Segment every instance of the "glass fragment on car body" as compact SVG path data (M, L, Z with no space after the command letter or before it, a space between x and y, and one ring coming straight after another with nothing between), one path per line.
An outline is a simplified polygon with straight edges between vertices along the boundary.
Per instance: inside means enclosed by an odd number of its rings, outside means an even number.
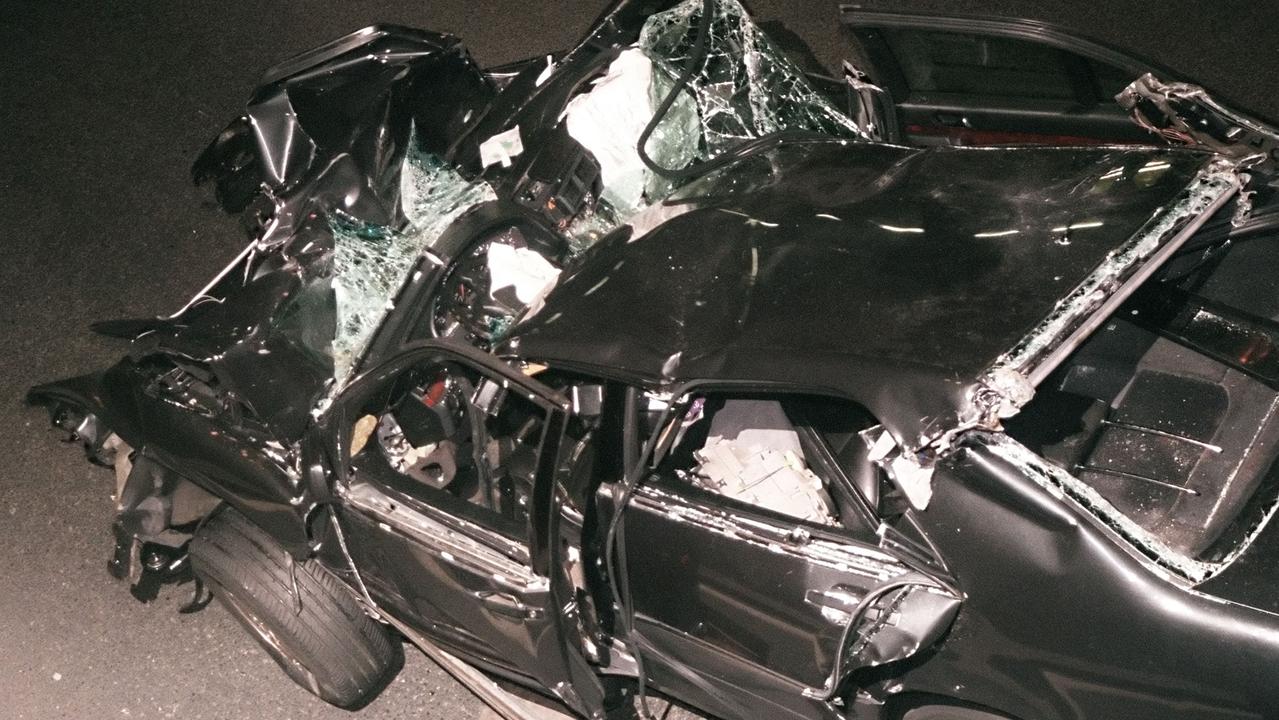
M707 55L701 70L658 125L646 148L656 163L678 169L700 158L714 157L747 140L786 130L804 130L836 137L866 139L857 126L811 87L801 71L770 42L736 0L717 0ZM570 133L603 159L605 187L600 207L580 215L567 232L577 253L640 212L663 201L674 185L643 167L634 148L639 133L687 60L700 16L701 0L687 0L669 10L648 17L635 49L623 51L604 76L571 100L562 114ZM341 384L388 310L413 263L454 220L471 207L497 198L482 180L467 180L436 157L423 152L412 135L401 172L401 202L410 227L399 229L343 220L340 207L334 225L335 243L334 284L338 309L338 323L333 347L335 376ZM506 165L525 148L500 137Z

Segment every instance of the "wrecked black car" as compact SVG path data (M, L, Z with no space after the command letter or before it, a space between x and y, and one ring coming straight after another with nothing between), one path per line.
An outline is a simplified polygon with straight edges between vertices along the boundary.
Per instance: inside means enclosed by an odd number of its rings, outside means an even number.
M1279 714L1279 532L1270 521L1279 502L1279 263L1273 195L1276 131L1112 49L1028 23L843 11L851 52L843 79L807 75L768 39L736 0L618 1L572 49L504 67L479 69L455 37L399 27L370 27L277 66L193 167L251 235L245 251L177 313L152 320L99 322L97 331L130 340L129 355L105 371L33 388L28 397L116 477L113 571L145 599L160 582L194 575L194 610L213 593L299 685L343 708L369 703L395 672L407 637L510 719L545 713L492 680L527 687L567 713L596 718L648 714L650 693L712 717L949 719L1260 718Z

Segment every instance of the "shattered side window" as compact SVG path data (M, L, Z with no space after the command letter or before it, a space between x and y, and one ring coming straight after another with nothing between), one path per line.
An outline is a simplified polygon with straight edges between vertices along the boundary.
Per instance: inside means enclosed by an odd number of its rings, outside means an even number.
M475 205L496 199L493 190L484 182L469 182L455 170L428 153L410 152L405 162L401 186L402 204L410 225L401 230L356 222L343 215L334 221L335 258L333 283L337 308L337 332L333 345L335 377L340 380L345 378L390 308L393 300L414 263L462 213Z
M714 14L708 37L706 58L689 83L698 109L705 155L713 157L739 143L783 130L808 130L838 137L864 138L854 122L813 89L802 72L760 31L738 0L718 0L712 4ZM639 47L669 79L678 77L695 48L702 11L701 0L688 0L669 10L652 15L646 22L640 36Z

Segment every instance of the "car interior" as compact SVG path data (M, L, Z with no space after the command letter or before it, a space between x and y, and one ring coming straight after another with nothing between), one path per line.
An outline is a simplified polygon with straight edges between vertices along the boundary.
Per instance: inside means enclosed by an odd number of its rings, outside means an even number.
M1231 241L1192 242L1180 257L1143 288L1039 387L1035 399L1005 425L1010 435L1085 482L1125 515L1178 552L1207 561L1218 561L1255 525L1275 494L1272 464L1279 455L1279 387L1254 368L1274 352L1274 320L1279 317L1279 294L1258 290L1273 286L1279 255L1274 234L1264 232ZM1178 342L1176 328L1188 318L1207 326L1212 343ZM1213 353L1213 344L1230 349L1230 353Z
M366 405L354 429L351 449L353 470L451 510L463 510L463 514L514 537L522 537L527 521L534 478L547 415L540 406L460 363L430 361L403 373L389 387Z
M903 496L869 459L869 445L862 433L878 427L873 417L855 403L832 397L799 394L767 395L744 393L707 392L693 394L676 402L678 413L664 430L655 455L657 476L677 481L683 487L717 495L732 504L748 506L780 518L873 533L881 523L895 523L907 509ZM651 427L666 408L665 402L651 398L646 418Z

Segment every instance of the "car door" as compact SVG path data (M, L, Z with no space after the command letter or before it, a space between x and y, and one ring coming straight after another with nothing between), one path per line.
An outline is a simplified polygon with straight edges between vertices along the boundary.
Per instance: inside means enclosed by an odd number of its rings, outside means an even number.
M456 342L441 340L414 344L365 374L337 398L327 423L335 457L345 466L338 482L342 522L349 536L349 550L360 577L380 609L474 661L531 679L560 696L571 707L588 715L600 708L600 695L582 655L572 619L561 616L565 596L560 574L551 572L552 553L547 539L559 530L549 506L557 451L569 406L561 396L492 357Z
M1099 43L1083 39L1044 23L1028 20L950 17L920 14L870 11L843 5L840 18L851 45L855 65L888 95L890 111L888 138L913 145L962 145L1158 143L1158 139L1135 125L1113 99L1124 87L1150 71L1168 81L1168 73Z
M659 460L664 452L659 447L651 460L641 463L642 477L624 508L614 551L624 565L633 647L639 648L649 681L658 688L692 702L718 717L828 718L829 702L846 694L845 680L854 670L904 659L932 645L950 627L961 601L942 568L892 548L876 532L845 517L848 526L810 522L702 489L689 481L688 475ZM601 504L611 509L613 488L601 488Z

